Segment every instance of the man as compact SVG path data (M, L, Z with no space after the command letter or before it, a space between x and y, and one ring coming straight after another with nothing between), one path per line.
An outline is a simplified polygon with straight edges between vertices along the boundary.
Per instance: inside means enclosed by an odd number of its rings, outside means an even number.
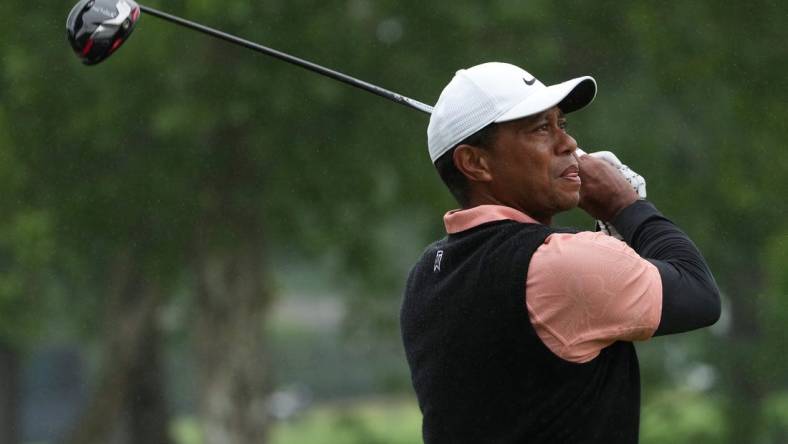
M718 289L704 259L689 238L647 201L641 199L616 168L604 160L578 154L576 141L566 132L566 115L591 103L596 93L596 82L588 76L547 87L519 67L501 63L488 63L458 71L438 99L428 127L429 154L443 180L462 207L443 216L448 236L428 247L409 275L401 313L402 334L414 386L423 415L423 435L425 443L635 443L638 439L640 400L639 368L632 341L696 329L716 323L720 312ZM550 227L553 215L578 206L595 218L615 228L625 243L601 232L578 232Z

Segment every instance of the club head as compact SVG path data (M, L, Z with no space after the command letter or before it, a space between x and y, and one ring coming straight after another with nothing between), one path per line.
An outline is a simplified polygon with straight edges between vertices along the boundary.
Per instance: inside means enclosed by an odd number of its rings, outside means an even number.
M132 0L80 0L69 13L67 20L67 29L68 39L77 56L87 65L93 65L101 62L115 52L128 38L133 30L140 15L140 7Z

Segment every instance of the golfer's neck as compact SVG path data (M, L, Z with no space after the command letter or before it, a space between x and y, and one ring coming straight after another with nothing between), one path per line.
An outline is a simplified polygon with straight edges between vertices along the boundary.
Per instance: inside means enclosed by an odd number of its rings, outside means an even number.
M521 212L542 224L549 226L552 222L552 215L539 214L539 212L532 211L515 203L504 201L499 199L494 196L484 193L486 194L478 194L472 195L467 205L462 208L467 209L483 205L496 205L509 207Z

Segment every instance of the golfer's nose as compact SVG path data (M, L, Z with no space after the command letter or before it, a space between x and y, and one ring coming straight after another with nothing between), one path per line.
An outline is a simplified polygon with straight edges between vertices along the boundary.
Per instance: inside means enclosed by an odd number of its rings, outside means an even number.
M566 132L562 130L559 134L559 139L556 145L556 154L562 155L567 154L573 154L578 147L576 140L570 135Z

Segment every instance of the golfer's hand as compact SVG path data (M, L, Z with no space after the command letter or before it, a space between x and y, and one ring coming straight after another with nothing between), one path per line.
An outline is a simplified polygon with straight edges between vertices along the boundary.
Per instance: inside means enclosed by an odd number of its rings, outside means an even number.
M579 206L594 218L602 221L609 222L624 208L635 202L639 196L633 187L616 167L607 161L588 155L580 155L578 159L582 184L580 191L580 199Z
M640 175L621 162L615 154L609 151L597 151L599 152L589 153L590 156L604 160L616 168L630 184L637 193L641 199L645 199L647 196L645 179ZM616 230L612 223L596 219L596 225L598 230L615 238L620 240L624 240L622 235Z
M621 162L615 154L609 151L597 151L599 152L588 153L589 156L604 160L618 169L618 170L630 184L642 200L647 197L645 178L631 169L626 165Z

